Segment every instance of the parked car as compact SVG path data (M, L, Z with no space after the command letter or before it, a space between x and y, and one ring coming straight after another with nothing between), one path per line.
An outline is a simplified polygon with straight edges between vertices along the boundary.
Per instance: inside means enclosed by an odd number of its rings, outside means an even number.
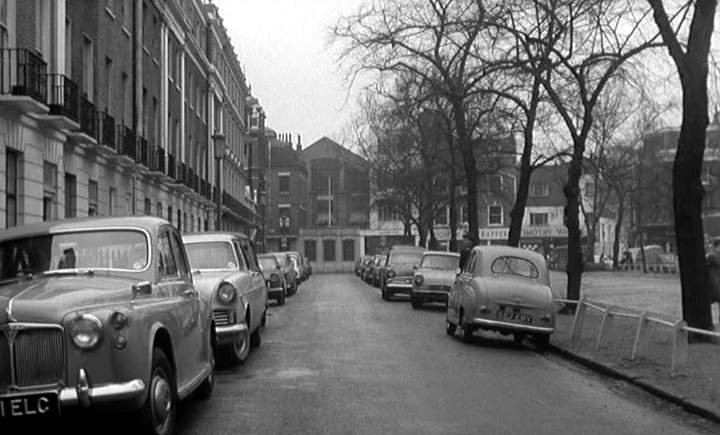
M2 425L40 416L56 415L70 408L105 409L114 412L139 410L137 422L142 432L165 435L172 433L177 413L177 403L194 392L201 397L208 397L214 389L213 331L211 310L194 286L185 248L177 229L166 221L155 217L114 217L71 219L16 227L0 232L0 405Z
M280 264L284 276L287 283L287 295L292 295L296 293L299 285L299 280L296 271L292 267L290 257L286 252L272 252L268 254L274 255Z
M546 259L540 254L527 249L499 246L476 246L472 251L462 270L457 277L450 293L446 319L446 333L453 336L458 328L461 332L461 340L468 342L476 329L483 329L496 331L504 335L512 334L517 342L521 341L527 336L532 336L538 350L545 350L555 327L557 309L554 303L549 281L549 273Z
M363 273L366 265L373 257L374 256L368 255L363 255L356 260L354 268L355 274L355 275L364 279Z
M425 250L423 247L404 245L396 245L391 248L387 255L386 263L381 272L381 285L382 299L389 300L394 296L398 294L402 294L410 296L413 284L414 267L419 265Z
M262 327L266 324L268 294L264 277L261 272L257 260L254 245L246 236L238 234L210 232L211 233L185 234L183 237L196 285L202 297L212 306L216 340L216 357L229 364L236 364L246 361L251 349L261 344Z
M306 269L302 254L297 251L287 251L291 258L291 259L295 259L295 263L296 263L299 282L302 282L309 278L309 271Z
M285 299L287 292L287 284L285 280L285 276L277 259L274 255L266 254L262 254L258 256L258 261L266 280L266 284L269 294L269 298L277 300L278 305L282 305L285 303Z
M376 255L371 258L363 272L363 280L367 283L374 286L379 286L379 271L385 264L385 255Z
M312 275L313 271L312 265L310 262L309 258L303 255L303 264L304 264L307 271L308 277L308 278Z
M449 294L456 277L460 257L459 253L440 251L427 251L423 253L419 267L415 270L413 278L413 286L411 292L411 303L413 308L420 308L424 303L431 302L439 302L447 304Z

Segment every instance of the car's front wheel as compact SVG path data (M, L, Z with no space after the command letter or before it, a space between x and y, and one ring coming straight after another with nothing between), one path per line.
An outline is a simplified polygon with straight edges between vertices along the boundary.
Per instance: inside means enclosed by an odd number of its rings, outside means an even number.
M140 426L143 433L155 435L167 435L173 432L177 411L177 392L172 369L168 358L160 348L154 348L151 371L146 400L140 412Z
M267 313L266 310L263 314L263 318L261 322L254 331L250 334L250 345L252 348L256 348L260 346L262 342L262 330L264 326L267 322Z
M222 355L219 357L225 362L232 365L240 364L246 361L250 352L250 340L249 325L247 322L247 316L243 323L246 326L236 341L222 348Z
M457 328L457 325L454 324L447 320L446 321L446 334L450 336L454 336Z
M285 291L284 289L278 297L277 296L277 301L278 305L284 305L285 303Z
M419 309L422 305L422 303L418 300L415 298L411 298L411 304L413 309Z

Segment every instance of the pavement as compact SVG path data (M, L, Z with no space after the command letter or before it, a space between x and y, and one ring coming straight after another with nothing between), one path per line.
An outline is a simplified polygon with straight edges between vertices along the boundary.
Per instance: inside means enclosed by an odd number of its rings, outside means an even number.
M551 340L551 348L555 353L610 377L626 381L685 410L720 423L720 345L712 343L697 343L689 345L687 366L673 377L670 370L672 347L671 328L656 324L651 330L648 350L633 362L630 358L637 325L637 319L616 318L602 346L595 351L595 343L601 320L601 313L588 309L581 339L570 341L569 337L573 315L559 314L557 329ZM589 300L626 308L636 312L647 311L657 313L659 317L674 320L681 318L681 296L678 274L654 273L645 274L633 271L599 271L584 273L581 291ZM566 273L551 271L551 284L556 297L565 297ZM716 304L713 308L713 321L718 322L718 308ZM715 322L716 330L720 330L720 326Z

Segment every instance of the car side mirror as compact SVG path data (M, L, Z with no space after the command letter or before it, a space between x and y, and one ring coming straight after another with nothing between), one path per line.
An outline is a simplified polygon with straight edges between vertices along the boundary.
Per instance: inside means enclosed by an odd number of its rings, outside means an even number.
M132 296L132 301L136 300L137 295L140 294L150 295L152 292L152 283L148 281L144 281L137 283L133 284L131 288Z

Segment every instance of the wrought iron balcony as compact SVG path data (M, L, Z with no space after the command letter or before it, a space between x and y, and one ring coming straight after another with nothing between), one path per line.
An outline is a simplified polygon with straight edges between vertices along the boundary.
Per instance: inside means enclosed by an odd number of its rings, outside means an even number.
M187 176L184 184L191 189L195 188L194 187L195 174L193 168L188 167L187 170Z
M179 162L178 164L177 162L177 171L175 180L179 183L182 184L186 184L187 181L188 169L187 165L183 162Z
M62 74L47 74L47 80L49 92L48 99L48 104L51 115L59 115L64 116L76 122L79 122L79 97L77 85L70 79Z
M98 112L99 126L99 132L98 136L100 143L118 152L118 143L116 133L115 119L106 112Z
M149 149L149 170L156 172L165 172L165 153L163 149L157 146L152 145Z
M167 158L168 162L167 169L167 176L173 179L177 179L177 167L175 157L174 155L168 153Z
M44 104L47 100L47 88L46 75L47 65L39 55L27 49L13 48L2 48L0 51L0 94L5 95L28 96L39 102Z
M137 151L136 149L137 137L133 129L126 126L120 125L119 130L122 137L120 138L119 142L121 146L120 150L120 154L122 154L136 160Z
M149 145L147 139L138 135L136 145L136 152L135 156L136 162L148 168L150 167L149 158Z
M80 130L92 138L97 138L97 112L94 104L85 97L83 96L80 100Z

